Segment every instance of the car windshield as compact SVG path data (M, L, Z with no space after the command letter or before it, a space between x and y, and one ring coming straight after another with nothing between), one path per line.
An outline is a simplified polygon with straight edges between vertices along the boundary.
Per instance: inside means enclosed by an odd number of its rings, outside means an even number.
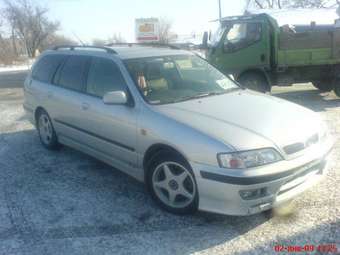
M227 93L228 92L239 88L232 80L223 74L204 60L197 56L193 55L178 55L174 56L168 56L134 59L124 61L138 88L148 103L153 104L166 104L189 100L197 98Z

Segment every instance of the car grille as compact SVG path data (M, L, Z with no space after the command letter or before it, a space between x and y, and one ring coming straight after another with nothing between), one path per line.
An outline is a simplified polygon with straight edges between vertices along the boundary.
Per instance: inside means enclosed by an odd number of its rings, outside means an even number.
M315 134L310 137L304 142L301 142L288 145L283 148L284 152L289 155L294 154L307 148L319 142L319 135L317 134Z

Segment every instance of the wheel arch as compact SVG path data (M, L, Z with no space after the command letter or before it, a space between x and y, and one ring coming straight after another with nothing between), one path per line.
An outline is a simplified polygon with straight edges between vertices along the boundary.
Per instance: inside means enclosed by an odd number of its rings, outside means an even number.
M172 146L165 144L161 143L158 143L151 145L146 151L143 158L143 162L144 176L146 176L148 168L148 164L160 153L166 151L170 152L175 154L184 160L185 160L190 166L189 161L185 155L177 149Z
M40 112L44 111L47 112L43 107L39 106L37 107L36 108L34 112L34 115L35 123L37 123L38 116Z
M257 74L262 75L265 79L267 83L267 88L269 92L271 89L271 80L269 76L263 69L259 68L252 68L244 70L237 74L236 80L239 81L241 77L250 74Z

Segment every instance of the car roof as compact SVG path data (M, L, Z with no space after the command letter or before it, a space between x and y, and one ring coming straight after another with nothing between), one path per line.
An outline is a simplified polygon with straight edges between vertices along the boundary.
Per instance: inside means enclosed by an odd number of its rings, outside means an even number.
M48 51L48 53L53 54L63 53L75 55L89 55L96 56L106 54L112 54L117 57L123 60L130 59L134 59L152 57L158 57L174 55L194 55L189 51L179 49L175 49L172 47L148 46L132 45L130 46L99 47L91 46L60 46Z

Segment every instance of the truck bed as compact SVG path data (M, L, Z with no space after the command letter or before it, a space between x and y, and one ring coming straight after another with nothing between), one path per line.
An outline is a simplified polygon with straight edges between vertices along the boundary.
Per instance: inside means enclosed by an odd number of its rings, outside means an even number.
M313 65L325 65L340 64L340 29L332 29L334 30L312 31L308 31L299 33L285 32L280 33L279 40L279 48L277 52L277 63L278 67L308 66Z

